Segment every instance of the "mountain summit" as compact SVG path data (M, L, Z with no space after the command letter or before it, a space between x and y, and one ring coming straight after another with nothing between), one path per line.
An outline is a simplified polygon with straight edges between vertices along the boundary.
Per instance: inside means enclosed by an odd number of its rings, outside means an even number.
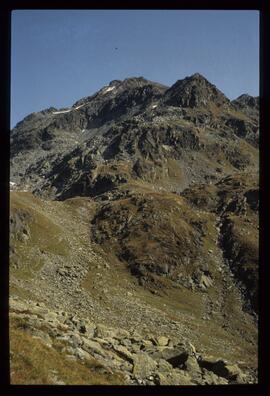
M184 80L179 80L167 91L164 99L167 105L176 106L188 107L192 108L201 106L205 107L212 103L218 106L227 105L230 103L229 99L211 83L199 73L196 73L191 76L183 79Z
M71 108L58 110L53 108L29 115L11 131L11 176L14 182L44 192L57 191L58 196L64 196L63 192L74 179L70 176L62 187L56 187L56 172L68 165L65 161L77 153L84 158L91 155L92 161L115 160L121 159L132 162L133 175L142 175L148 180L152 171L155 175L157 162L165 166L164 160L168 158L174 161L175 172L182 175L178 181L172 182L170 188L180 191L192 183L217 178L215 169L220 168L222 172L237 169L254 168L254 152L252 147L258 147L258 109L245 104L243 100L231 102L213 85L197 73L176 82L171 88L145 79L132 77L122 81L114 80L95 94L77 101ZM70 170L76 179L86 172L75 168ZM145 169L148 162L149 172ZM192 156L186 155L191 150ZM209 163L208 156L212 156Z

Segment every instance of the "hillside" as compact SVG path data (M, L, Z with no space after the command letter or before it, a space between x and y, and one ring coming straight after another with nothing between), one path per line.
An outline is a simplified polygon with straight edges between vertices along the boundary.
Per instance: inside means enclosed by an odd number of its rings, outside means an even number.
M232 101L197 72L169 87L139 77L113 81L95 94L77 101L70 109L50 109L28 115L11 132L10 289L10 307L12 383L108 384L175 385L257 383L258 212L259 208L258 166L259 113L258 98L243 95ZM42 367L38 359L41 351L48 356L49 365ZM72 373L72 364L78 374Z

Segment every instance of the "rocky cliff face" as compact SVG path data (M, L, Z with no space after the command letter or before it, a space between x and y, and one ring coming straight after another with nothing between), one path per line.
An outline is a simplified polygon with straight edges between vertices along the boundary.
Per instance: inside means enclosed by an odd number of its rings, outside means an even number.
M130 176L151 182L160 187L165 184L167 189L181 191L192 183L217 181L222 174L233 173L238 170L256 170L258 166L257 156L258 136L258 107L251 105L245 95L232 103L214 86L201 76L196 74L190 77L178 81L170 88L139 78L132 78L122 81L114 81L94 95L76 102L71 109L62 110L50 109L28 116L14 128L11 134L11 179L20 186L28 185L28 189L53 198L64 199L67 195L97 195L98 191L91 192L93 186L102 184L99 177L100 165L110 172L111 164L120 160L126 161L134 172ZM240 111L244 106L246 111Z
M95 94L77 101L70 109L48 109L28 116L11 131L11 232L10 236L11 294L19 304L27 304L27 315L23 316L21 307L11 330L30 344L33 333L41 331L40 324L32 322L36 314L35 302L45 305L57 322L52 331L67 343L59 348L54 334L51 346L60 357L71 353L74 364L80 364L81 377L76 379L71 375L56 381L66 383L95 383L99 381L106 383L148 384L197 384L243 382L256 382L257 350L256 326L258 269L258 215L259 205L258 172L259 100L244 94L232 102L200 74L195 74L167 87L140 77L113 81ZM61 326L60 310L68 317L76 312L83 320L108 327L108 336L101 337ZM85 371L91 357L97 359L106 374L92 368L91 375L85 381ZM24 370L22 361L14 358L13 382L20 382L20 370ZM65 331L79 340L76 346L63 339ZM126 329L127 333L116 338L111 327ZM130 331L137 328L139 342L135 348ZM50 326L48 317L42 314L45 337ZM31 372L28 380L37 383L43 382ZM18 320L26 323L27 335L17 324ZM51 383L53 375L47 372L45 382ZM162 346L156 341L161 336L167 340ZM188 342L195 346L193 352L189 352ZM56 370L64 376L60 365ZM34 366L36 357L30 355ZM185 342L185 348L178 343ZM105 352L112 347L112 353Z

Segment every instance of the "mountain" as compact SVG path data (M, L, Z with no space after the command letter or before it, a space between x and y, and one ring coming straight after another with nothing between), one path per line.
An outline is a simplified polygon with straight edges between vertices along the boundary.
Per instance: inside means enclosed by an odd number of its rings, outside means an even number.
M233 101L232 102L232 103L238 111L239 110L251 118L255 119L254 120L258 119L259 105L259 97L253 97L247 94L243 94Z
M59 109L51 108L26 116L11 132L11 151L10 276L12 332L13 383L43 383L184 384L224 384L257 382L258 213L259 209L258 165L259 117L259 100L245 94L232 101L199 73L178 81L170 87L138 77L112 81L93 95L81 99L68 108ZM27 344L29 365L40 367L39 376L30 370L27 375L21 375L27 369L21 357L21 346L15 339ZM47 355L50 364L44 368L32 351L34 347ZM60 364L61 360L71 359L79 374L75 378L72 369L65 372ZM87 366L90 375L84 374Z
M212 104L218 107L223 106L229 105L229 99L220 91L212 84L206 80L203 76L198 73L193 75L182 80L178 80L171 88L167 90L165 97L165 103L172 106L188 107L191 108L206 107Z

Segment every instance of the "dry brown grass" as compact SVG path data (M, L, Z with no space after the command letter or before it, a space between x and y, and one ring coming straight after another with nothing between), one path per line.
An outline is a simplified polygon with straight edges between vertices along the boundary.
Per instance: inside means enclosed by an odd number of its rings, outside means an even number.
M71 361L62 353L54 348L48 347L39 340L34 338L29 334L20 328L17 323L11 322L10 333L10 348L12 357L11 362L11 377L10 379L12 384L53 384L54 380L52 377L52 370L54 370L58 379L68 385L118 385L123 384L122 378L117 374L101 373L102 368L94 359L84 363L77 361Z

